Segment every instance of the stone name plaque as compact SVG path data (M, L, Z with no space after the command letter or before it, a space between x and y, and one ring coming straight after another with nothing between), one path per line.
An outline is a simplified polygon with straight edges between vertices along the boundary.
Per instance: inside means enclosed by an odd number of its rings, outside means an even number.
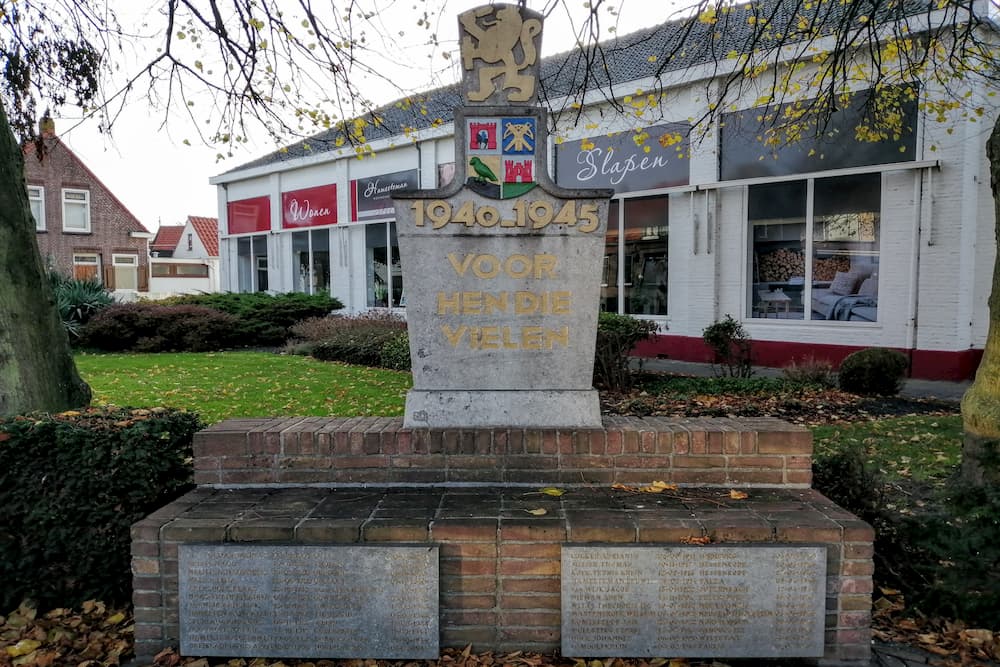
M562 546L562 655L576 657L650 657L654 656L767 658L772 657L821 657L824 653L826 550L822 547L760 545L704 546Z
M180 647L183 655L241 657L433 659L439 658L438 583L438 548L425 546L274 546L270 545L179 545L179 593Z

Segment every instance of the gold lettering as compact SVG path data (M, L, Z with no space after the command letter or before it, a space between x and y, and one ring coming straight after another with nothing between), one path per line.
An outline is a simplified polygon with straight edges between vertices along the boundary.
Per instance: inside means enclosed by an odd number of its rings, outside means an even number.
M498 326L490 326L481 328L482 337L481 348L484 349L499 349L499 343L500 331Z
M510 277L517 278L524 278L531 274L532 268L532 262L528 257L522 254L515 254L508 257L504 264L504 270ZM520 263L520 269L515 269L516 263Z
M474 274L478 277L484 279L490 279L494 278L499 274L500 268L500 260L495 256L487 254L485 255L479 255L475 258L475 262L472 268Z
M534 262L534 277L539 279L544 278L550 278L554 277L554 272L557 262L557 256L549 254L543 254L539 255L535 255Z
M462 325L454 330L450 325L442 325L441 329L446 338L453 348L457 348L468 328L467 326Z
M454 314L460 314L459 292L449 293L437 292L437 315Z
M571 296L571 292L567 291L557 291L552 293L551 304L551 313L559 315L566 314L571 314L570 300Z
M564 326L558 330L549 330L547 333L547 349L552 349L557 342L564 348L569 346L569 330L568 326Z
M448 259L456 273L460 276L464 276L475 255L471 254L466 254L463 260L459 261L454 253L448 253Z
M462 308L461 312L464 314L482 314L483 296L483 292L462 292Z
M515 293L515 314L531 314L538 311L539 295L531 292L523 291L519 291Z
M519 344L511 340L511 328L508 326L503 326L502 329L502 341L504 349L519 349Z
M538 350L542 349L544 330L540 327L536 326L522 327L522 347L525 349Z
M508 292L504 291L496 294L488 293L484 293L483 314L493 314L494 312L507 313L509 306Z

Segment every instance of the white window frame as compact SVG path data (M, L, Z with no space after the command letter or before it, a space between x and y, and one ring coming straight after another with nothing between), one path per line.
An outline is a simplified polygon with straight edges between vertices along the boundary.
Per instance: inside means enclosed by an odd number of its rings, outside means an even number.
M133 269L135 273L136 290L138 290L139 282L139 277L138 273L139 267L139 258L137 254L115 253L112 256L112 271L120 267ZM115 276L115 289L124 289L130 291L135 291L131 288L120 288L118 285L117 273Z
M104 283L103 269L100 255L95 253L73 253L72 259L73 269L73 276L76 277L76 266L95 266L96 270L95 279L103 285Z
M30 205L37 203L38 212L38 216L34 216L34 211L32 214L35 219L35 227L36 231L45 231L46 227L45 210L45 190L43 186L27 185L27 193Z
M90 194L89 190L66 188L62 188L62 195L63 227L63 233L78 233L82 234L91 232L91 225ZM66 213L68 205L83 205L85 208L85 228L67 227L66 223L67 219ZM66 199L69 194L77 195L82 194L84 199Z

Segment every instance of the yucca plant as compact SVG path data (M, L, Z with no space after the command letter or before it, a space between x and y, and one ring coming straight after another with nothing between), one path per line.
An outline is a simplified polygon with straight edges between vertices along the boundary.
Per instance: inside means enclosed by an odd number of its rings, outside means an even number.
M52 272L50 275L58 309L63 325L70 337L71 341L79 338L82 327L97 312L114 302L112 295L100 282L93 278L83 279L67 278Z

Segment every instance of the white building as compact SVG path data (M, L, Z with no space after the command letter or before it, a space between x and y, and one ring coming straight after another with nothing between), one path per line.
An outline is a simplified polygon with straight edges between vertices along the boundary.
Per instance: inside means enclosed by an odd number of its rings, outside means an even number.
M150 272L149 289L151 298L159 298L180 294L194 294L220 291L219 225L217 219L203 216L189 216L183 225L161 226L150 246Z
M550 169L559 186L615 188L604 266L602 309L649 318L659 323L660 336L640 349L643 354L690 360L709 359L700 335L706 326L728 314L741 321L753 339L756 363L778 366L812 356L837 361L856 349L875 346L895 348L909 355L914 377L953 379L972 377L982 353L988 326L987 305L996 250L985 141L996 115L996 101L983 90L972 88L968 102L987 111L976 123L963 118L961 109L925 112L926 104L941 92L925 82L911 100L902 94L903 127L898 136L874 143L853 138L868 91L858 90L852 102L834 114L823 137L767 150L758 140L761 119L769 113L752 94L730 102L733 110L706 131L689 123L703 114L721 70L694 55L672 67L657 81L649 75L680 26L674 22L619 39L609 72L627 112L614 111L599 94L591 95L578 122L572 112L557 120L550 147ZM456 87L429 92L421 102L385 106L365 145L375 154L361 158L332 130L211 179L218 186L222 290L330 292L352 313L380 307L405 311L406 281L399 264L390 192L403 187L437 188L455 174L452 110L462 102ZM550 97L570 89L562 66L578 56L569 53L544 61L542 72ZM646 96L660 84L666 91L661 99Z

